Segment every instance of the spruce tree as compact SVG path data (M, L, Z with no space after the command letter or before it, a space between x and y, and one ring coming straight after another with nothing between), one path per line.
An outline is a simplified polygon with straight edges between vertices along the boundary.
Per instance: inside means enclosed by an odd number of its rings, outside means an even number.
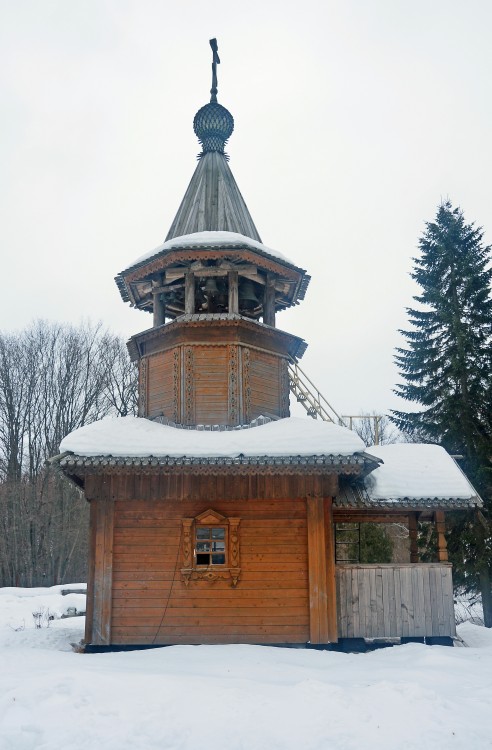
M421 287L421 293L413 298L419 306L407 309L411 330L401 331L407 340L407 348L399 348L395 358L405 383L397 386L395 392L404 399L421 407L414 411L394 411L392 419L401 430L422 440L442 444L450 453L464 455L462 467L483 497L485 505L484 510L471 518L461 515L449 541L457 579L465 582L469 590L481 590L486 624L492 627L492 371L492 300L490 290L492 275L490 246L484 246L482 229L466 222L462 211L446 201L439 206L435 222L428 222L419 243L420 255L414 259L412 277Z

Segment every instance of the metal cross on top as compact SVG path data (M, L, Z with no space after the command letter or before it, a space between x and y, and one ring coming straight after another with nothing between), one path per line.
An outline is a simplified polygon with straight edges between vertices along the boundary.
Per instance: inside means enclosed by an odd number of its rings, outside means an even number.
M213 52L212 71L212 80L211 97L210 102L217 102L217 94L218 90L217 85L217 64L220 64L220 59L218 55L218 48L217 39L213 37L209 42Z

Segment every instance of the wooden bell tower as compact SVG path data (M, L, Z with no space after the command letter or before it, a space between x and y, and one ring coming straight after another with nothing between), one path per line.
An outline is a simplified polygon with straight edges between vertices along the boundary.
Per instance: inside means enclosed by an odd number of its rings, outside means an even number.
M276 313L303 300L310 278L306 272L263 244L228 164L224 148L234 128L234 120L229 111L217 103L217 45L214 39L211 44L214 53L211 101L196 113L193 126L202 148L197 167L164 243L115 277L123 299L153 314L153 327L133 337L129 343L130 354L139 364L139 416L157 418L184 425L244 425L261 415L276 418L289 417L289 395L288 360L302 357L306 347L304 340L276 328Z

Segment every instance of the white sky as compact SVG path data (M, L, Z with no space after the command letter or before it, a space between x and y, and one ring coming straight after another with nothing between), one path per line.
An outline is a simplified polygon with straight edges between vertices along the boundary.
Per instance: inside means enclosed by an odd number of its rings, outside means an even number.
M151 326L151 316L124 305L112 278L133 260L163 242L193 172L199 147L191 127L195 111L209 100L211 52L207 40L216 35L219 43L219 101L232 112L237 127L229 143L230 165L265 244L285 254L313 276L303 304L278 316L278 326L307 339L309 346L301 365L339 412L346 414L405 406L391 392L399 378L392 360L415 288L408 275L425 220L432 220L442 197L463 208L466 218L492 231L489 182L492 171L491 121L492 5L489 0L411 0L303 0L251 0L247 2L139 0L0 0L0 170L2 254L0 329L19 329L36 317L77 323L83 318L100 319L125 337Z

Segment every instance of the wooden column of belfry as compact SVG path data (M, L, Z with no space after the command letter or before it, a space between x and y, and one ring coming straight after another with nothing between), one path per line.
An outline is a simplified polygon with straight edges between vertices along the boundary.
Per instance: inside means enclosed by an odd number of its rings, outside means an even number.
M444 511L435 511L434 516L435 524L437 535L437 542L438 562L448 562L448 557L447 544L445 536L445 516Z
M90 549L90 567L89 571L85 641L94 645L109 645L111 641L111 625L113 549L114 515L114 503L110 495L110 481L108 476L101 486L105 489L104 498L100 497L90 503L90 526L91 530ZM86 486L86 495L90 500L90 480Z
M275 280L272 274L267 274L267 281L264 294L265 295L264 302L264 323L273 327L275 326Z
M228 276L229 293L229 298L228 302L229 306L229 312L232 314L237 314L239 311L238 282L238 271L229 271Z
M165 304L162 297L162 289L165 277L165 273L160 273L157 282L153 282L152 292L153 296L153 327L159 327L165 323Z
M336 585L333 531L332 498L326 498L316 492L313 496L306 498L307 510L308 555L309 573L310 644L323 644L337 641Z

